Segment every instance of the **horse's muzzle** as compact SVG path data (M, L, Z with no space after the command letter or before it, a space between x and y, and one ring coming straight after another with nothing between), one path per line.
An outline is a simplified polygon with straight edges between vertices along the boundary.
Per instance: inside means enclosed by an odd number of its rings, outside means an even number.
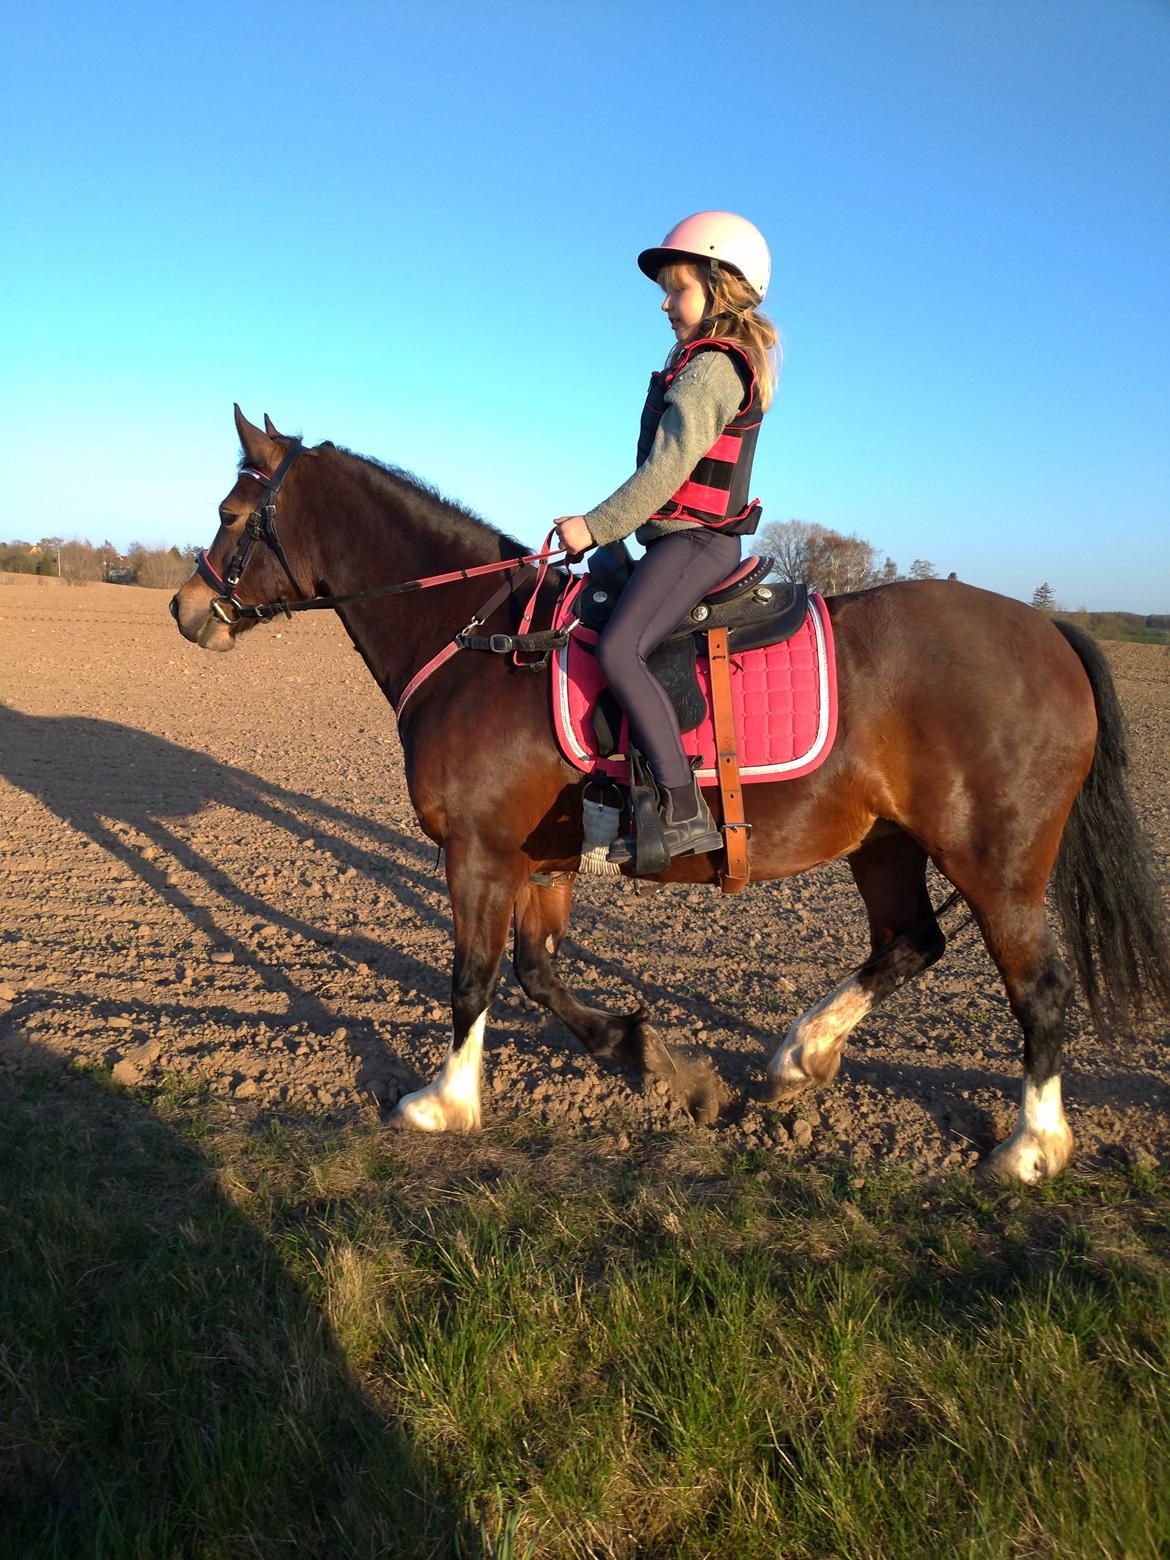
M202 648L221 652L234 649L234 637L229 623L213 611L213 598L210 589L194 574L170 600L169 610L184 638Z

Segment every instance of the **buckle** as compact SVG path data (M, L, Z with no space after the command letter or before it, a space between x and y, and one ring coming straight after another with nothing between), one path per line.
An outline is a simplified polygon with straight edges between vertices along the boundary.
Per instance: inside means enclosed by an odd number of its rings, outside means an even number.
M488 641L491 653L498 654L508 654L514 649L514 637L506 634L493 634L489 636Z
M213 599L210 605L210 613L226 626L233 626L239 619L239 607L234 598L221 596ZM227 607L231 607L233 613L228 616Z

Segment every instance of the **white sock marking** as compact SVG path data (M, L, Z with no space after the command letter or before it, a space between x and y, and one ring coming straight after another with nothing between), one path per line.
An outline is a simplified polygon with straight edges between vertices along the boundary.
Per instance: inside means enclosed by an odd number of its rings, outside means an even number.
M1019 1126L1026 1130L1040 1134L1067 1131L1062 1102L1061 1078L1057 1074L1038 1087L1030 1080L1025 1080L1020 1111Z
M443 1067L433 1083L402 1097L394 1116L405 1124L422 1131L471 1130L479 1127L481 1119L480 1085L486 1011L473 1022L459 1051L455 1053L453 1040L449 1045Z
M785 1084L801 1087L814 1080L821 1081L826 1068L817 1068L816 1061L826 1053L839 1049L845 1038L873 1006L873 999L854 974L798 1018L767 1068L770 1077Z
M1055 1075L1040 1086L1025 1078L1016 1128L992 1153L988 1165L998 1176L1031 1184L1055 1176L1069 1162L1074 1142L1063 1111L1060 1075Z

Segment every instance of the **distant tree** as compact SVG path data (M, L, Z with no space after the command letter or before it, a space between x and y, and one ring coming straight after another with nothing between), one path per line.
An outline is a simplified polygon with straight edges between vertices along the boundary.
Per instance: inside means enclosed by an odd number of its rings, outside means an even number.
M877 572L875 583L880 584L889 584L897 582L901 578L896 563L888 554Z
M1046 580L1038 586L1034 592L1031 603L1034 608L1043 611L1051 611L1054 606L1054 589Z
M99 579L102 573L100 560L96 551L90 543L77 540L72 540L62 544L59 550L59 567L61 577L70 583L79 584Z
M916 559L911 562L909 577L914 580L922 580L937 578L937 571L935 567L929 560L921 559Z
M116 569L121 562L121 556L111 541L107 539L94 551L100 568L100 576L102 580L109 580L111 570Z
M831 595L867 588L878 581L877 554L873 545L854 534L848 536L818 524L795 519L788 522L775 522L765 527L761 535L761 546L775 558L774 576L784 580L804 582L824 594Z
M138 585L150 588L174 590L185 581L191 572L190 560L175 547L150 549L137 544L130 551L130 559L135 571L135 581Z
M765 526L760 534L761 550L771 554L774 560L774 573L780 579L790 581L804 581L812 558L815 527L799 519L793 519L787 522L774 522Z
M958 582L958 577L956 572L952 570L947 574L946 578L948 582L953 581Z
M56 550L52 552L43 552L37 561L35 571L37 575L42 576L56 577L59 572Z

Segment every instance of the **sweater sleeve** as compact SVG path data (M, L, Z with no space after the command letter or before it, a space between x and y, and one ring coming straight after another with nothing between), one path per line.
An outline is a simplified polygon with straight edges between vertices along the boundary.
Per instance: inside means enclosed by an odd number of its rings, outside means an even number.
M745 391L729 354L720 350L697 353L672 382L665 395L666 407L645 461L616 491L584 516L595 543L602 544L628 537L671 498L738 411Z

